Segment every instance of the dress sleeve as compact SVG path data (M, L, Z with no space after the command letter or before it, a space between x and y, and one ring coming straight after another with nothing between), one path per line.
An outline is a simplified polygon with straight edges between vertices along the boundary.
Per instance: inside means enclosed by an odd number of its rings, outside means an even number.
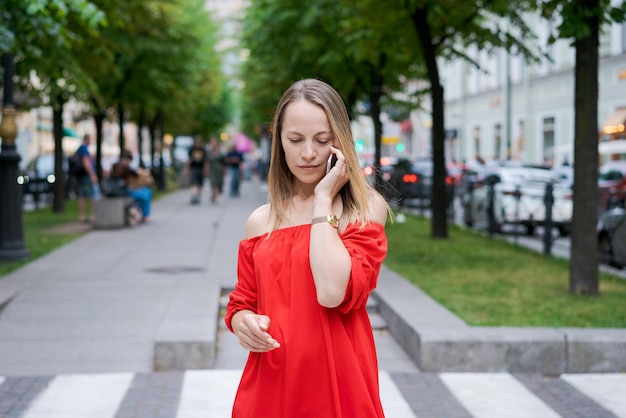
M351 258L351 273L343 303L337 309L344 313L365 305L370 294L376 287L379 272L384 259L387 253L387 241L384 226L374 222L370 222L363 226L357 223L349 225L340 236Z
M233 332L231 321L234 314L242 310L250 310L257 313L257 285L253 257L253 251L255 244L259 237L241 241L239 245L238 255L237 276L238 280L235 289L230 293L229 300L226 308L225 323L229 330Z

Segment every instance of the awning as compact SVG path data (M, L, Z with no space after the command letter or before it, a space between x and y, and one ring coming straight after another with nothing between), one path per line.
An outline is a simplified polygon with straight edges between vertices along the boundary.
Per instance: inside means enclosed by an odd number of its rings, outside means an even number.
M72 129L67 127L63 127L63 136L66 137L81 138L81 137L77 132Z
M602 132L605 134L612 134L624 132L626 129L626 107L624 108L619 108L605 120L602 126Z

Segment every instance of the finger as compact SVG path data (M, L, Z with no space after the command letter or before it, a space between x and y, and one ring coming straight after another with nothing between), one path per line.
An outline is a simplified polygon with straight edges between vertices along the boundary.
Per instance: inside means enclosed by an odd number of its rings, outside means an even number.
M240 345L245 348L251 351L260 352L269 351L276 348L280 348L280 344L277 341L270 337L266 339L259 339L255 337L257 336L252 336L243 332L237 334Z
M274 346L264 341L258 341L250 338L246 335L238 335L240 345L244 348L251 351L258 352L263 352L273 350Z
M270 334L266 331L269 327L270 321L269 317L262 315L250 315L245 317L239 330L243 338L250 344L256 347L266 344L275 348L280 346L276 340L272 338Z
M260 316L259 318L258 325L261 330L266 331L269 329L270 322L269 317L265 316Z

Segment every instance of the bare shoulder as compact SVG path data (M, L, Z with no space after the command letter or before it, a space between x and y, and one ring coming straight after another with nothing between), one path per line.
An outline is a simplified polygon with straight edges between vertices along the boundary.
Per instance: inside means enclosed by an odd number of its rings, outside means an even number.
M257 236L261 235L271 230L270 219L270 204L266 204L258 208L253 211L248 218L246 225L245 238L248 239Z
M386 201L380 194L375 191L371 191L368 195L368 216L370 220L380 224L384 226L386 222L389 212L389 207Z

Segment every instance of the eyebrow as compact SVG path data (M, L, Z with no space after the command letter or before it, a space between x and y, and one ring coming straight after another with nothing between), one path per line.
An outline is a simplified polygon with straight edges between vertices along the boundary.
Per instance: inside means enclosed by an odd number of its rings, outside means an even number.
M321 131L317 133L313 136L325 135L327 134L332 135L332 131ZM285 132L287 133L285 134L293 134L301 136L305 136L304 135L296 131L289 130Z

